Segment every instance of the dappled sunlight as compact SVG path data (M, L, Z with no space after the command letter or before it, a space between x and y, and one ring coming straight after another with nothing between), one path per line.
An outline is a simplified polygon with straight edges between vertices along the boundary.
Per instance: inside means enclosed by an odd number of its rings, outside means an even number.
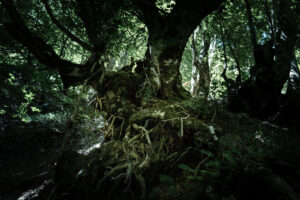
M22 195L18 197L17 200L24 200L31 199L39 197L39 192L44 189L46 185L47 185L54 180L46 180L43 184L35 188L29 190L21 194Z
M39 200L91 200L95 199L124 200L218 200L293 200L300 199L299 171L300 161L300 125L299 121L300 105L299 34L295 24L298 5L295 0L244 0L240 1L226 0L113 0L90 1L78 0L67 1L53 0L0 0L0 199Z
M77 151L78 153L82 154L87 155L92 151L96 149L102 148L101 147L102 143L103 145L104 137L102 136L100 136L98 140L99 140L99 142L94 144L89 144L85 145L85 147L84 148Z

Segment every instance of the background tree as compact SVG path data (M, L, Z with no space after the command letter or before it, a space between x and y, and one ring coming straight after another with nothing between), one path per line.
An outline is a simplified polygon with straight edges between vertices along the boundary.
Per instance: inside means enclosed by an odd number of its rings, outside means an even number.
M93 1L1 0L0 47L1 55L1 103L0 116L6 116L5 112L12 114L5 121L19 118L27 123L31 120L36 120L32 113L53 114L52 110L67 114L69 118L65 132L66 136L54 179L55 186L47 191L56 199L66 194L75 195L69 198L91 199L101 196L108 199L131 198L139 190L143 199L151 192L163 198L180 198L190 189L196 188L202 199L218 199L220 194L232 199L231 192L243 197L251 191L252 196L244 198L258 199L254 195L264 193L267 197L297 199L297 195L293 191L298 176L294 166L298 166L297 140L279 137L282 132L286 135L289 130L251 119L245 114L234 114L227 111L223 107L273 122L274 118L293 128L297 125L299 83L299 47L295 27L292 23L297 6L297 1L260 0L256 1L221 1L171 0L109 0ZM102 145L100 149L76 152L70 149L75 140L89 135ZM236 181L244 187L240 177L255 177L250 181L268 186L269 190L263 191L247 182L245 191L236 191ZM198 93L200 98L192 98L182 86L182 80L192 82L192 93ZM278 164L288 160L286 154L292 157L288 165ZM279 177L276 173L278 168L283 169ZM148 188L159 185L159 192L155 187L152 191ZM261 192L252 192L253 187ZM73 113L67 111L74 106ZM125 191L124 195L115 191ZM59 120L58 115L51 115ZM291 147L297 150L290 152Z
M289 74L291 70L291 64L293 59L297 30L293 24L295 18L289 1L280 1L278 7L278 21L277 19L278 26L276 34L275 41L272 41L272 30L269 32L271 33L270 40L264 43L263 45L257 44L256 34L254 28L249 2L245 0L247 11L248 21L251 32L251 39L254 51L254 57L255 65L251 68L250 77L241 87L237 97L240 104L236 104L237 101L234 102L237 110L245 111L254 116L261 118L269 117L278 112L281 102L281 91L284 84L289 78Z
M199 31L198 27L194 32L192 37L191 48L191 49L193 53L193 65L191 81L191 92L192 96L196 96L199 93L206 101L207 99L209 94L210 84L209 62L208 61L209 56L208 53L210 46L210 39L208 34L203 29L201 32L201 37L202 43L200 52L197 50L196 39L197 34Z

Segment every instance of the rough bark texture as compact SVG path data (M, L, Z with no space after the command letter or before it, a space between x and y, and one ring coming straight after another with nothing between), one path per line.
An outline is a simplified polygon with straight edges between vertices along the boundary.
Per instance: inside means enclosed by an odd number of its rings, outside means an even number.
M160 38L157 40L151 38L151 35L155 35L150 33L149 41L149 45L146 56L146 60L148 61L147 66L146 73L150 80L150 84L154 87L160 97L165 99L171 97L175 97L179 96L179 88L181 85L181 76L179 70L182 55L184 48L185 42L180 42L174 43L176 42L168 39L162 40Z
M76 0L79 6L78 13L82 20L86 30L89 41L93 49L92 55L85 65L77 65L61 59L48 44L38 37L33 35L25 25L12 2L4 3L12 19L12 24L7 24L8 31L19 41L23 44L46 66L60 69L63 80L70 84L81 81L92 86L98 92L97 101L100 109L108 115L108 126L104 133L105 141L101 149L93 152L87 157L78 154L78 153L67 150L68 145L63 146L65 150L60 159L56 169L56 175L54 179L55 187L53 194L53 199L66 198L62 195L71 192L71 199L93 199L100 196L106 199L120 199L120 194L114 191L124 191L128 200L133 198L128 190L139 188L142 198L146 199L147 186L151 185L154 175L158 175L162 165L165 170L171 170L192 149L189 157L193 157L204 143L206 149L215 148L215 131L181 101L170 101L170 99L183 97L179 68L183 51L189 36L204 17L217 8L222 1L213 0L209 2L199 1L178 1L171 15L163 15L158 11L154 1L140 0L135 3L142 12L142 16L149 30L148 48L144 61L137 61L134 73L130 67L124 67L119 72L107 71L98 61L105 45L104 41L99 41L97 23L93 19L94 8L88 5L94 5L95 1L89 4L81 0ZM187 144L191 147L186 151ZM66 140L72 136L68 135ZM210 120L214 116L209 116Z
M180 0L175 2L177 3L170 14L161 14L156 6L154 1L150 2L145 0L141 0L136 3L139 10L141 11L140 18L146 25L149 31L148 48L146 54L147 66L146 73L150 82L150 83L161 98L166 99L182 96L181 91L182 91L181 78L179 71L179 68L183 51L186 43L189 37L201 20L220 5L224 1L212 1L208 2L191 0L185 1Z
M223 128L228 130L228 124L232 124L234 131L244 133L244 131L237 131L240 124L248 121L242 116L234 116L224 113L224 118L215 112L208 112L204 109L212 111L207 105L203 106L190 101L170 101L169 98L179 96L180 90L180 81L179 66L182 53L185 43L200 20L217 7L222 1L207 1L178 0L173 14L163 17L158 13L153 15L156 11L154 1L144 0L137 1L145 14L145 21L149 30L149 45L146 56L146 61L137 62L136 73L132 72L126 68L117 72L106 72L102 65L96 62L103 43L99 43L91 13L95 12L94 8L88 8L84 1L78 0L78 4L82 5L80 13L95 53L85 65L77 65L60 59L49 46L40 38L33 35L24 24L12 4L4 4L11 16L13 24L7 24L8 29L15 38L27 47L41 62L49 67L59 68L63 76L86 81L96 89L99 95L97 99L100 109L109 115L108 125L104 132L105 141L100 149L96 149L85 156L73 151L68 150L63 152L57 164L53 187L45 191L45 197L53 199L146 199L151 187L159 183L157 175L163 173L176 175L181 179L187 177L187 171L177 169L178 164L186 162L193 169L197 169L212 156L220 156L220 161L224 161L223 146L218 146L216 141L226 132L218 125L224 123ZM253 133L259 125L251 122L251 126L244 126L243 129L253 128L248 132ZM179 189L180 195L186 193L185 185L175 185ZM173 196L165 196L163 189L157 199L171 199ZM278 179L264 182L273 182L275 186L279 185ZM205 198L210 185L201 195ZM229 167L228 173L232 178L232 169ZM272 194L271 198L278 196L278 192ZM240 141L236 140L237 146L242 146ZM224 180L224 171L219 176ZM82 69L86 73L81 73L78 69ZM207 175L208 171L200 169ZM210 162L209 168L215 165ZM69 71L63 73L66 67ZM231 162L236 160L226 158ZM212 182L217 182L214 176ZM242 169L249 169L248 165ZM75 79L68 82L74 83ZM163 100L156 97L168 99ZM220 154L217 148L221 149ZM24 32L22 36L19 32ZM262 182L259 178L257 182Z

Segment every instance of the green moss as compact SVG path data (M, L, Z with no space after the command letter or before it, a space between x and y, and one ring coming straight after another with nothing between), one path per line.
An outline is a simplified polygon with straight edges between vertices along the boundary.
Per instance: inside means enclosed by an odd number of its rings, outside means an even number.
M279 133L279 129L273 128L256 120L250 118L244 114L233 114L213 105L203 106L203 102L198 102L193 99L182 101L159 100L154 98L150 98L145 108L138 107L124 118L124 122L111 124L111 131L105 135L106 139L101 149L95 150L87 156L88 168L85 180L91 183L97 194L104 197L111 195L110 199L133 199L129 192L121 193L115 191L127 191L126 188L130 188L131 192L138 196L148 191L153 196L160 199L179 198L182 193L192 197L201 195L205 199L209 199L208 191L218 197L228 197L227 192L236 181L244 187L253 184L248 181L243 182L243 177L247 180L253 175L258 178L261 173L260 169L270 172L267 161L272 156L276 155L270 145L275 144L270 134L275 131ZM120 108L117 101L113 104L120 109L127 109L126 106ZM117 96L109 95L113 101ZM269 184L259 177L257 180ZM239 195L238 191L230 191L234 194ZM121 125L124 134L118 134L121 130ZM266 175L266 179L273 176ZM196 193L190 192L196 190ZM111 136L118 135L118 137Z

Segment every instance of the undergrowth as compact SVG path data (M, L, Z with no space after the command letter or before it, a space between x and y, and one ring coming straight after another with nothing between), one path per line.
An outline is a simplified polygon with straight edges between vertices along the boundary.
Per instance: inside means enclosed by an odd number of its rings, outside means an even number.
M152 100L152 104L132 114L128 120L117 116L105 116L109 119L99 118L93 122L91 116L78 115L81 122L81 127L74 126L73 134L80 133L81 140L89 135L96 135L97 130L101 130L104 137L101 147L91 151L78 165L74 163L70 164L77 174L76 168L82 172L79 179L75 179L79 175L73 174L66 176L59 187L64 188L68 186L72 192L77 191L80 198L93 198L97 196L102 196L107 199L134 199L185 199L189 200L200 199L226 199L230 200L239 199L265 199L267 194L275 199L279 199L289 193L293 196L299 188L296 184L297 171L295 170L290 174L280 174L276 172L276 167L280 166L288 170L290 166L298 166L299 140L295 139L293 145L289 143L294 149L284 147L284 139L289 132L284 129L252 119L244 114L233 114L215 105L191 99L180 102L173 102ZM282 156L286 154L295 155L293 160ZM82 187L94 188L92 190L82 191ZM265 185L269 187L265 192L260 185ZM101 120L105 122L100 128L99 125ZM71 182L77 183L71 186L67 185ZM62 171L68 170L62 165ZM284 191L279 196L278 191ZM279 163L288 164L286 166Z

